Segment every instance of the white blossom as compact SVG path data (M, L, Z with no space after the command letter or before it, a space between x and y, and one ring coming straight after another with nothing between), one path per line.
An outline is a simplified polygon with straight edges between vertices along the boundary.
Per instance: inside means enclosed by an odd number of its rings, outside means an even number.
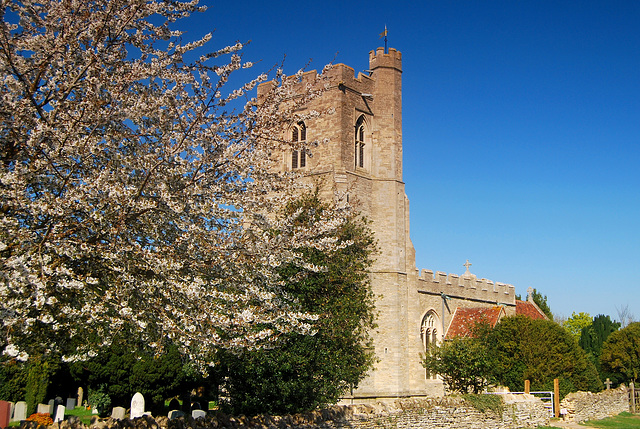
M289 148L281 133L299 108L320 94L324 78L321 74L305 95L294 88L303 71L288 79L281 70L276 71L272 88L264 97L241 104L242 97L269 77L262 73L236 88L228 88L231 73L248 73L253 63L241 60L242 42L199 56L212 36L182 44L180 32L171 28L171 23L201 9L197 1L113 0L106 2L0 0L3 13L0 38L0 307L0 350L16 359L54 351L65 353L65 360L87 359L111 341L113 335L126 326L139 339L158 351L163 340L170 339L202 369L217 348L256 348L276 340L281 333L294 331L312 335L317 316L298 312L297 303L284 293L279 267L295 263L303 273L321 270L294 250L303 246L331 250L347 245L330 238L344 217L339 209L325 214L313 228L296 229L294 216L271 216L297 197L300 187L295 174L276 173L274 155ZM184 58L199 58L188 64Z

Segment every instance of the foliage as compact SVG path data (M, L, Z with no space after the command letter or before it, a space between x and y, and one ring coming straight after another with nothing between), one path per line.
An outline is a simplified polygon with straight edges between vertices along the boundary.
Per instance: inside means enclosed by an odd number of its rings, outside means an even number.
M0 360L0 400L15 402L24 400L26 396L26 386L28 373L25 362L20 362L13 358L9 359L5 358Z
M496 381L514 391L522 391L525 379L530 379L532 390L547 390L552 389L554 378L560 378L561 396L565 396L569 392L579 390L596 392L602 390L602 384L593 365L571 335L563 328L550 320L534 320L521 316L503 318L493 330L486 332L482 339L489 351L492 373Z
M308 266L304 253L290 251L304 244L331 249L331 243L312 239L340 226L340 214L328 210L306 229L295 228L288 218L281 218L276 226L267 214L275 211L295 195L295 173L276 173L274 155L290 147L281 134L300 106L321 93L321 76L308 92L295 99L290 97L296 78L288 79L280 69L260 100L250 99L242 106L240 98L268 77L262 74L236 89L227 88L230 77L253 65L240 59L241 43L205 53L212 35L184 44L173 22L203 9L196 0L117 0L89 2L1 0L0 51L0 280L0 346L7 355L21 359L54 351L64 353L66 361L91 358L127 325L140 343L160 353L164 339L168 339L204 371L214 352L221 347L239 350L267 345L286 332L311 333L314 315L303 313L282 290L282 266ZM269 235L275 227L283 233Z
M488 384L491 372L491 364L489 360L487 349L483 343L476 338L456 337L443 343L437 347L432 347L423 359L423 365L431 371L440 375L443 379L449 390L465 393L471 392L477 394L483 391Z
M88 395L87 400L91 407L97 410L98 414L102 417L104 417L108 411L111 404L111 399L105 391L105 385L101 385L96 389L91 387L88 391Z
M34 413L30 415L29 415L26 420L29 421L33 421L37 423L38 427L43 426L43 427L47 427L53 424L53 420L50 415L49 413Z
M600 379L604 381L608 377L616 384L623 380L617 380L615 374L604 371L601 366L600 359L603 344L610 334L616 331L620 328L621 323L611 321L610 316L601 315L595 316L591 325L582 329L581 335L579 341L580 348L583 348L596 367L600 375Z
M636 415L627 412L623 412L615 416L606 418L601 420L593 421L589 420L589 421L584 422L585 426L596 428L604 428L627 429L640 429L640 418Z
M485 394L463 394L463 399L468 402L478 410L484 413L488 410L492 411L497 414L501 416L504 410L504 406L503 399L499 395Z
M592 319L589 313L581 312L578 313L572 312L572 316L567 319L562 325L576 340L579 340L581 333L583 329L589 327L592 323Z
M27 413L33 413L36 411L38 403L43 403L46 396L49 383L49 376L55 371L56 366L52 359L44 359L40 357L36 358L32 357L28 363L27 367L26 392L25 400L27 404Z
M640 322L635 322L628 325L624 328L615 332L611 333L603 345L600 359L603 369L618 374L627 380L636 382L640 373Z
M288 279L286 290L299 301L303 310L320 315L315 336L287 335L277 347L269 350L247 351L240 355L222 354L220 358L223 367L224 387L229 400L225 406L235 413L252 414L265 413L280 414L304 411L333 403L351 387L356 387L372 364L374 356L368 332L374 327L374 303L369 284L368 271L375 246L374 238L366 222L349 212L346 222L339 228L337 236L325 235L325 239L335 240L338 245L333 252L305 246L296 250L306 254L307 259L322 269L300 278L300 267L292 265L283 268L283 276ZM330 206L321 202L316 191L289 205L283 216L295 213L297 226L305 228L317 221Z
M143 348L127 342L123 337L110 346L105 348L99 355L84 362L76 362L71 365L71 375L79 385L87 385L92 392L102 392L109 397L113 405L128 408L132 397L137 392L142 393L145 398L147 409L154 411L163 411L164 399L178 395L190 381L193 374L183 362L177 347L173 346L165 346L163 354L155 356L145 352Z

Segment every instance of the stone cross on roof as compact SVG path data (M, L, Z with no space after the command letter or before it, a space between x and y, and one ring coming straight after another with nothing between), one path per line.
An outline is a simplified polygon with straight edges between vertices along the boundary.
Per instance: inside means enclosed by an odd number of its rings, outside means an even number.
M469 268L472 264L470 263L468 259L467 259L465 264L462 265L466 267L466 271L465 274L470 274Z
M534 289L532 287L528 287L527 292L527 301L532 302L533 302L533 295L532 297L533 291Z

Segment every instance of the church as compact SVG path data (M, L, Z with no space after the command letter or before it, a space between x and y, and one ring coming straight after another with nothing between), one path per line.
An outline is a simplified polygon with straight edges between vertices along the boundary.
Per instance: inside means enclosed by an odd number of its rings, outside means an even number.
M280 169L298 170L311 179L322 181L328 195L341 194L372 222L371 226L378 242L379 253L371 271L371 284L376 300L378 328L372 334L377 362L364 381L343 399L344 404L394 400L409 397L440 396L445 393L442 380L422 366L420 356L432 344L460 335L469 335L469 328L480 320L494 326L502 317L521 313L538 318L545 317L529 296L527 301L517 301L514 286L477 277L468 269L471 265L467 260L465 272L461 275L416 268L414 247L410 239L409 218L409 204L403 180L402 103L402 54L395 49L379 48L369 53L369 69L356 75L353 68L343 64L335 64L328 72L328 84L324 93L303 109L333 112L293 124L285 137L303 146L306 141L323 142L313 149L313 157L309 157L302 149L282 153ZM311 71L301 76L301 84L314 81L317 72Z

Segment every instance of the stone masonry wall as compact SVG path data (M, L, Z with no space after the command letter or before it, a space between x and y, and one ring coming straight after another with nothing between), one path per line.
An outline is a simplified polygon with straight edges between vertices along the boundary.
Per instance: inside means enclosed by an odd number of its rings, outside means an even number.
M260 416L249 418L243 416L232 417L222 414L208 415L206 419L194 419L186 417L170 420L165 417L154 418L146 416L132 420L94 419L88 429L95 429L199 429L230 428L243 429L247 428L273 429L277 428L320 429L376 429L380 428L427 429L447 428L460 429L474 429L479 428L496 429L535 428L549 423L549 414L540 400L529 395L507 395L503 397L504 409L502 415L492 411L480 412L461 398L453 397L398 401L391 405L379 403L374 406L369 405L337 406L304 414L280 417ZM54 424L48 429L87 429L78 419L74 417L69 420ZM20 429L36 429L34 422L24 422L20 425Z
M564 418L569 421L573 421L580 423L589 420L597 420L612 416L629 411L629 406L628 391L624 385L619 388L610 390L606 390L599 393L583 392L575 392L568 395L562 400L560 405L561 409L566 409L567 413Z

